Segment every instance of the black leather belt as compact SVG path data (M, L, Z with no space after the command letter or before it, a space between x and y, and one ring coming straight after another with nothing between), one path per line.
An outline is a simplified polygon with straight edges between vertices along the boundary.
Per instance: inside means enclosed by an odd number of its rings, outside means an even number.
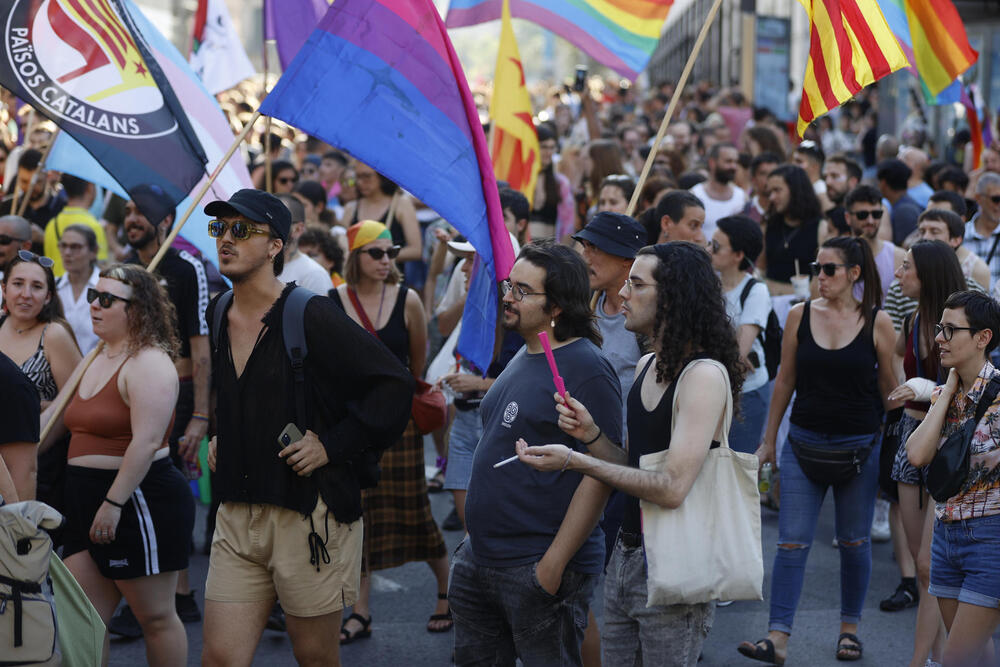
M453 402L456 409L460 411L469 411L474 410L480 407L481 399L476 399L472 400L459 398L455 398Z
M641 547L643 543L641 534L627 532L624 530L619 530L619 538L625 548L634 549Z

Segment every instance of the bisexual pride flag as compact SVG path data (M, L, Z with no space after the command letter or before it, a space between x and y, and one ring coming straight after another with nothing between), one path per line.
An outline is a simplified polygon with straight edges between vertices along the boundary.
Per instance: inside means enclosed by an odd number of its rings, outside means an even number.
M457 350L481 369L487 369L492 356L498 303L497 281L507 278L514 259L510 238L504 226L495 177L479 117L463 71L432 0L336 0L261 106L262 113L282 120L351 154L402 186L458 229L476 249L482 267L472 276Z
M121 0L1 0L3 52L0 56L0 84L34 107L82 145L127 191L144 184L159 184L175 203L183 200L202 177L206 160L204 150L160 67L134 25Z

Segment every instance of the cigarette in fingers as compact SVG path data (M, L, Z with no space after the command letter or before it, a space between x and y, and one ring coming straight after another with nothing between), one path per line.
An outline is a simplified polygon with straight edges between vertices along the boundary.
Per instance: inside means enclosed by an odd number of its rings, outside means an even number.
M498 468L508 464L518 459L518 455L514 455L497 463L492 467Z

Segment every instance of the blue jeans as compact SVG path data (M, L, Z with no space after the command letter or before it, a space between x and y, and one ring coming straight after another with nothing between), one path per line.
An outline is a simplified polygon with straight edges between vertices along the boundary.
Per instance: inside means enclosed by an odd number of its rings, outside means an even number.
M552 595L542 588L535 573L536 563L504 568L483 567L475 562L466 538L455 552L452 561L448 597L455 624L455 664L459 666L514 666L517 658L527 667L558 665L581 665L580 645L583 638L589 608L598 576L565 569L557 595Z
M790 633L803 585L806 562L827 487L816 484L805 476L792 450L790 442L786 441L782 455L778 545L773 568L769 630ZM857 623L860 618L871 575L871 554L870 533L878 483L880 441L873 448L860 473L848 482L834 488L836 537L839 541L841 565L841 623ZM791 424L788 435L803 444L833 448L858 448L870 443L874 434L855 436L826 435L806 430Z
M768 412L772 384L768 383L758 388L741 394L739 405L739 415L733 418L729 435L729 444L733 450L746 453L754 453L759 447Z

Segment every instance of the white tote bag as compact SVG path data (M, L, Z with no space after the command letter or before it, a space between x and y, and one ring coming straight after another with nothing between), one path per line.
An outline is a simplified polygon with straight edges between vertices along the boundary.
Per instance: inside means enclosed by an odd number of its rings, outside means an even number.
M712 600L762 600L763 569L759 491L757 487L757 456L731 450L728 441L733 409L729 378L725 367L715 360L701 359L687 365L677 380L678 388L689 369L696 363L709 363L719 368L725 378L726 402L720 447L710 450L689 493L678 509L665 509L651 502L640 500L643 538L648 569L648 606L703 603ZM659 472L664 466L670 449L640 457L640 469ZM679 391L674 394L672 428L676 426Z

